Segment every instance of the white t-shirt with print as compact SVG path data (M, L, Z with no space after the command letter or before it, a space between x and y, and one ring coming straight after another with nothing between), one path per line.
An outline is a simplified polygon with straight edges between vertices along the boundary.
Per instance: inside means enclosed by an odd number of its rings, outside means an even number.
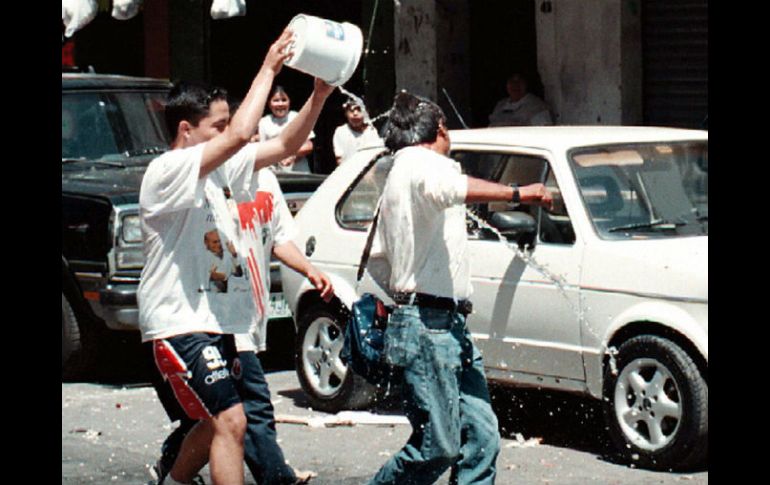
M266 351L267 324L269 317L270 263L273 247L289 242L295 237L297 230L295 222L286 203L276 176L268 169L262 169L253 175L251 186L252 202L238 206L241 214L253 222L246 232L260 239L256 245L262 249L254 255L259 259L257 279L260 287L264 290L259 305L265 307L265 311L258 312L247 333L236 335L236 344L239 352L248 350L257 351Z
M359 132L351 129L348 123L346 123L337 127L333 135L333 142L334 156L340 158L340 164L362 147L382 143L381 139L375 128L370 125L366 125L365 129Z
M237 253L237 264L245 269L253 267L251 254L259 254L254 238L246 237L236 203L249 201L257 144L249 144L209 175L201 179L199 173L204 143L190 148L169 151L151 162L144 176L140 193L140 214L146 260L138 290L139 322L143 342L193 332L228 333L246 332L260 311L257 305L258 288L248 272L241 278L229 279L226 292L212 291L210 287L211 261L204 237L214 230L219 237L224 251L228 252L227 243L232 241Z
M258 130L260 137L260 141L265 141L277 137L289 122L299 114L293 110L288 112L285 117L279 118L271 114L266 115L261 118L258 124ZM295 163L291 166L286 167L276 164L271 167L274 171L281 172L297 172L310 173L309 163L307 157L296 158ZM307 139L312 139L316 136L312 130Z
M372 245L370 265L376 268L378 259L385 260L389 265L388 289L397 292L421 292L437 296L461 299L468 298L472 292L465 217L465 201L468 183L466 175L462 174L459 163L424 147L408 147L398 151L394 156L393 165L384 187L376 236Z

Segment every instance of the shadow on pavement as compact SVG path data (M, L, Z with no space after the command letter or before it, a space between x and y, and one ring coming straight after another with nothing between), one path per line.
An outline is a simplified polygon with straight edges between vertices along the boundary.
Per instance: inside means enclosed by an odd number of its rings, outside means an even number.
M515 389L493 386L490 389L493 406L498 417L501 435L505 438L516 439L519 433L524 439L541 438L543 444L583 451L597 455L606 460L610 460L613 447L606 432L601 405L598 401L570 394L528 389Z

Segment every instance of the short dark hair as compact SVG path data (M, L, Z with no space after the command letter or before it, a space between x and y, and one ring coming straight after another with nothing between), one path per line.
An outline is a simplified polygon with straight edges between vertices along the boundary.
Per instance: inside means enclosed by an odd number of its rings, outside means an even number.
M285 95L289 99L289 95L283 85L275 84L272 88L268 96L268 99L270 99L275 96L275 95L280 93Z
M207 116L212 102L220 100L227 101L228 97L226 89L209 86L203 84L184 81L179 81L174 84L167 97L165 108L165 117L168 130L172 140L176 138L180 121L187 121L194 126L197 126L201 119Z
M405 91L402 91L396 95L385 126L383 130L385 146L393 152L405 147L423 143L430 143L437 139L440 125L446 123L446 118L441 108L435 103L427 99L413 95Z

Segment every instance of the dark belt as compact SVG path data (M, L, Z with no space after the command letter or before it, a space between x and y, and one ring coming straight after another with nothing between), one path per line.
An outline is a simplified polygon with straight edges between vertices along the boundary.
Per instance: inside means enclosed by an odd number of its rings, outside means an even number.
M472 312L472 301L465 299L461 300L445 297L440 297L428 294L420 293L394 293L393 298L394 302L400 305L413 305L430 308L447 310L459 313L466 316Z

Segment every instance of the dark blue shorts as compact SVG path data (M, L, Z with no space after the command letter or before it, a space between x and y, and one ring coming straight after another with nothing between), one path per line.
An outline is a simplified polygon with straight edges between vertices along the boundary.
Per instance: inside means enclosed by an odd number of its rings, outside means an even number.
M190 419L208 419L241 402L238 390L241 377L241 367L233 335L223 334L192 333L153 341L153 354L156 365L160 373L170 386L180 406Z

